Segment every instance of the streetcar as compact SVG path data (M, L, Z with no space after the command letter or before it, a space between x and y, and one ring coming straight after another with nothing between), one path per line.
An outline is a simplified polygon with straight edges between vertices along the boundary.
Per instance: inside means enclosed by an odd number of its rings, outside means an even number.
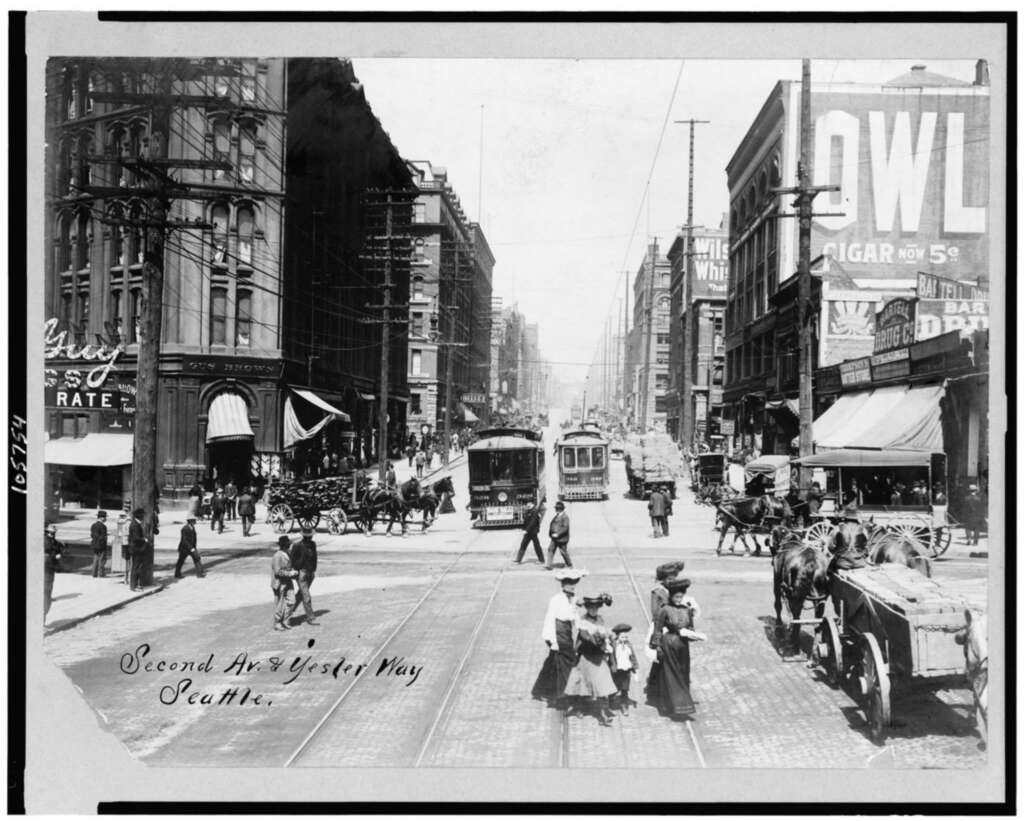
M554 446L558 464L559 487L558 498L570 500L608 499L609 470L608 465L609 443L593 426L585 426L578 429L566 431Z
M467 448L469 475L470 509L474 527L518 526L522 523L526 504L531 501L538 506L546 500L545 463L541 432L520 427L498 427L477 431L478 439Z

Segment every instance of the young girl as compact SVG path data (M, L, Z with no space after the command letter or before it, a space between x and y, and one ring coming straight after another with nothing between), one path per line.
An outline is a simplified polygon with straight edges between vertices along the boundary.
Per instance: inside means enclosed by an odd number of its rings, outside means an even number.
M598 612L602 605L612 605L612 597L603 593L594 597L584 597L583 604L586 613L577 620L578 634L576 647L578 659L570 673L564 689L565 696L583 699L591 710L595 710L599 723L610 727L612 715L608 707L608 698L617 692L607 660L612 651L611 634Z

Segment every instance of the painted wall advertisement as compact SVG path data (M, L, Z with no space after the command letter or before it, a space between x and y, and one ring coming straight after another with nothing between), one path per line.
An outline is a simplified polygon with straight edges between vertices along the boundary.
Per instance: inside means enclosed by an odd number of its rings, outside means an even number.
M933 274L971 279L988 273L989 96L987 87L926 89L894 87L884 91L852 86L812 92L812 117L814 128L814 184L839 184L841 191L821 193L815 200L815 211L830 214L814 218L811 254L830 254L854 277L910 278L922 270Z
M918 294L917 339L928 339L953 331L970 332L989 329L989 305L988 292L974 285L931 275L919 273L917 289Z
M693 236L693 247L694 255L692 263L694 273L691 294L693 300L712 298L716 297L725 298L727 294L728 276L728 238L726 234L702 234L695 230Z
M831 300L827 302L828 311L826 332L828 336L844 338L862 338L873 337L875 332L875 316L877 309L876 301Z

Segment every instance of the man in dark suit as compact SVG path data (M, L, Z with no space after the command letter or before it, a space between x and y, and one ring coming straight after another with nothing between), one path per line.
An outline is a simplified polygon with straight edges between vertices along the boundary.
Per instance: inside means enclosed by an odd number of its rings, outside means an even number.
M129 549L131 566L130 571L130 590L135 591L140 590L142 586L141 582L146 553L148 544L146 538L143 523L145 512L142 508L136 508L132 515L132 520L129 525Z
M218 488L211 500L211 531L215 530L219 533L222 533L224 529L224 518L227 511L227 501L223 488Z
M570 529L568 516L565 512L565 507L563 501L558 501L555 505L556 513L549 526L549 535L551 540L548 549L547 556L546 569L551 570L556 550L560 552L563 558L565 567L569 568L573 567L568 550L568 546Z
M90 533L91 537L91 546L93 553L92 577L97 578L106 576L105 562L108 545L108 534L106 522L107 514L106 510L98 510L97 519L92 524Z
M182 569L185 558L191 556L195 566L197 577L202 578L205 574L200 555L197 548L197 536L195 526L196 517L190 515L181 530L178 548L178 557L175 569L175 578L182 578Z
M524 557L527 546L532 542L538 561L543 564L545 560L538 536L543 514L543 510L530 501L527 505L524 515L523 528L525 532L522 538L515 560L515 564L521 564Z
M317 548L311 529L303 529L301 540L292 546L290 555L292 568L297 571L298 597L304 607L306 618L306 623L310 625L318 625L312 605L310 589L314 579L317 567Z
M45 527L44 542L44 554L45 558L44 571L44 622L51 605L55 574L61 570L61 560L64 547L62 543L56 539L56 527L50 524Z

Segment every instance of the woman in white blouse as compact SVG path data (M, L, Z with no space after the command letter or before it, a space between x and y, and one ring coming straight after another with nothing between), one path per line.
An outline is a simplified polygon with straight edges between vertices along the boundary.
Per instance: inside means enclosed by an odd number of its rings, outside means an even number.
M563 710L567 704L564 695L566 682L577 661L575 646L577 633L578 603L575 592L577 583L587 572L574 568L564 568L555 572L554 576L560 585L560 589L549 602L542 630L542 638L549 650L532 690L532 694L535 699L547 701L549 705Z

